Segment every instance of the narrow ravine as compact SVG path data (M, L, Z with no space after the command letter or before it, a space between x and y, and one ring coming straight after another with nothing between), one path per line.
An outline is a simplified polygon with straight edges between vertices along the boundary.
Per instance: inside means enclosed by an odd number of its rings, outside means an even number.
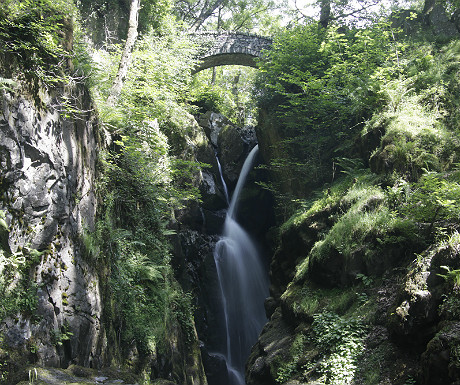
M245 364L252 346L256 341L261 330L266 321L264 306L264 300L268 295L268 278L255 244L247 233L236 221L236 215L240 196L249 173L252 168L259 146L255 146L246 159L242 169L227 212L222 237L216 244L214 255L221 294L221 302L225 320L225 331L221 337L224 341L225 351L221 352L227 365L229 385L241 385L245 384L244 374ZM226 189L225 183L222 177L225 191Z

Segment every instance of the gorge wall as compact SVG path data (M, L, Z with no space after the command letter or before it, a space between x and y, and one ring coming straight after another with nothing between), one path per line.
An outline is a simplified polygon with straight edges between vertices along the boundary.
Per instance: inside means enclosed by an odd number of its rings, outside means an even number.
M1 206L9 232L5 245L14 256L22 257L29 288L36 291L37 300L35 313L8 319L2 324L3 343L8 352L12 347L16 353L5 358L13 366L29 358L41 365L65 367L72 363L96 368L109 360L105 327L102 320L103 314L104 266L94 266L85 261L82 239L84 233L94 231L97 206L95 187L97 152L100 147L97 120L88 94L83 86L68 90L41 91L39 95L40 107L24 87L13 92L2 90L1 103L2 114L0 118ZM64 96L71 96L75 98L81 111L76 116L66 116L59 99ZM19 285L14 278L10 285Z
M38 94L31 93L27 84L17 81L12 89L1 89L0 144L0 211L2 215L1 238L1 268L6 289L2 303L3 321L0 327L2 338L0 353L3 364L1 371L3 380L10 385L27 378L30 366L64 368L71 367L74 374L85 377L98 376L97 370L111 366L127 368L138 374L144 370L153 377L167 378L185 384L206 384L196 336L186 337L179 325L169 325L166 348L147 357L139 353L134 343L129 352L122 350L119 342L121 326L112 308L113 295L110 288L111 268L108 260L99 256L90 234L95 233L100 197L97 190L99 152L105 150L106 142L88 91L84 85L51 90L40 87ZM63 107L63 99L75 101L68 110ZM51 372L63 381L69 373ZM50 374L39 371L39 380ZM91 368L97 371L87 372L79 367ZM115 370L115 379L122 375Z

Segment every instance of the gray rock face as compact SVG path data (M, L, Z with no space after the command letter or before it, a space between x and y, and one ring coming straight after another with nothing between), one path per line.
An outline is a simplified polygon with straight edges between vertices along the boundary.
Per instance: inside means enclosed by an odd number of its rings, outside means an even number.
M232 185L236 184L240 172L243 164L250 150L256 145L257 141L254 127L238 127L233 124L225 117L221 114L212 112L208 112L199 117L199 124L204 129L206 134L214 148L218 149L218 153L224 178L227 184Z
M459 32L456 27L455 23L451 22L448 17L445 11L444 6L437 4L433 8L427 16L427 20L429 25L433 28L435 35L440 35L450 37L459 37Z
M22 315L5 321L1 328L6 336L6 341L13 349L24 349L31 344L35 345L38 364L48 366L66 366L70 363L86 366L99 367L104 361L105 332L101 321L102 305L99 273L83 257L79 239L85 230L93 231L97 204L94 188L96 173L95 167L97 155L96 128L96 117L91 113L84 113L76 118L65 118L52 106L59 104L54 96L43 92L40 96L46 107L38 109L32 100L3 91L1 95L0 136L0 164L1 196L0 209L6 213L6 220L9 227L9 246L12 252L34 253L34 249L41 252L38 263L34 264L29 278L38 285L38 304L35 316L40 320L34 323L27 317ZM90 111L89 96L82 87L70 91L77 95L82 111Z
M217 149L218 144L217 139L218 141L218 136L221 130L227 125L231 124L229 120L221 114L209 111L201 116L200 115L199 122L200 126L204 128L205 132L209 139L212 145Z
M278 308L264 328L258 341L254 346L248 361L246 373L247 383L261 385L273 385L277 384L270 370L271 366L284 357L292 344L294 339L294 331L291 326L286 323L282 316L280 307Z

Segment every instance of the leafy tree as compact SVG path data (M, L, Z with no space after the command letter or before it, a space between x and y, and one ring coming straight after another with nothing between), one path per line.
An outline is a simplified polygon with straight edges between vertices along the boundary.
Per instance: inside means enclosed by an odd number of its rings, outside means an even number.
M0 9L0 49L3 65L8 68L10 58L20 66L25 76L37 86L37 81L43 81L48 84L65 81L62 66L70 57L72 33L72 21L67 17L75 12L73 6L64 1L32 0L17 1L4 0Z
M257 117L257 108L255 99L253 95L256 91L254 84L257 71L252 68L237 66L217 67L214 72L216 75L213 82L209 74L210 69L202 71L194 77L191 89L191 95L193 99L193 103L199 107L202 112L209 111L213 111L221 113L234 123L240 126L251 125L255 125Z
M176 12L180 19L184 21L189 26L190 30L195 31L202 29L227 30L227 31L262 32L273 30L274 26L279 25L281 18L279 11L284 8L284 3L278 4L273 0L218 0L212 1L204 0L200 1L178 0L175 5Z
M244 32L256 32L260 34L271 34L280 28L281 18L281 13L284 8L284 3L279 4L272 0L229 0L227 5L223 7L216 22L210 23L210 27L229 31Z
M377 91L380 76L394 76L395 71L391 32L385 24L378 24L370 28L345 31L332 26L327 29L319 28L315 22L305 26L298 26L282 32L276 38L271 49L267 54L267 60L261 63L259 78L257 82L263 90L260 94L259 103L263 109L268 110L277 127L280 138L274 151L277 155L270 165L284 185L295 184L294 190L302 194L319 183L332 179L333 170L331 158L345 155L354 146L353 135L357 134L371 114L374 108L378 108L380 97Z
M189 24L191 30L195 31L201 28L203 24L221 8L227 5L228 0L201 0L197 1L185 0L176 0L175 9L180 18L188 24Z
M356 1L342 0L316 0L311 2L310 8L318 8L319 22L320 27L326 28L332 24L360 25L371 24L383 16L388 15L392 11L401 7L407 6L407 1L391 0L384 3L378 0L360 0ZM297 21L302 20L311 22L314 20L305 11L297 7L295 2L296 8L293 12L294 17Z

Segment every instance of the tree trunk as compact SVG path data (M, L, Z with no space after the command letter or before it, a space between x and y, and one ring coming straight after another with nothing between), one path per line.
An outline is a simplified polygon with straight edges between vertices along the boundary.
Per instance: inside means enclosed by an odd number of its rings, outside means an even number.
M425 15L429 13L430 13L434 6L436 2L436 0L425 0L423 11L423 14Z
M327 28L328 24L330 20L331 9L331 5L330 0L321 0L320 3L320 19L319 23L323 28Z
M134 45L138 35L138 21L140 6L140 0L132 0L130 8L129 25L127 36L123 52L121 57L117 74L112 86L107 102L109 106L114 106L120 95L123 84L126 77Z

